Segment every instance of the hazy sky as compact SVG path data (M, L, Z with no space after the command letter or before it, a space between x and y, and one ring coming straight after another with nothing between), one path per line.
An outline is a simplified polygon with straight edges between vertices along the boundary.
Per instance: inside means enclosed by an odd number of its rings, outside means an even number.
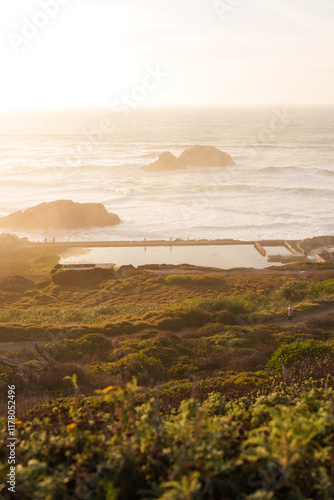
M94 106L109 106L127 102L129 106L160 104L164 105L249 104L319 104L334 103L334 0L211 0L47 0L3 0L0 7L1 59L1 80L0 109Z

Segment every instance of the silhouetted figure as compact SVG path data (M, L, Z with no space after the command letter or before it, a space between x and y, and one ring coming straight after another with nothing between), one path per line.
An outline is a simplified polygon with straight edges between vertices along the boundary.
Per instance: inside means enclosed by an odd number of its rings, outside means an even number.
M288 308L288 312L287 314L289 322L292 322L294 313L294 309L291 303Z

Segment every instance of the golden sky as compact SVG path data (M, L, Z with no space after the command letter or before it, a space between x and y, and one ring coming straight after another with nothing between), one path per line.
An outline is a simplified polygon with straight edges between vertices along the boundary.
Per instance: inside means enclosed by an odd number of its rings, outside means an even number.
M0 2L0 32L1 82L0 109L52 108L108 106L128 100L131 105L164 105L307 104L333 104L334 74L334 0L199 0L34 0L11 0Z

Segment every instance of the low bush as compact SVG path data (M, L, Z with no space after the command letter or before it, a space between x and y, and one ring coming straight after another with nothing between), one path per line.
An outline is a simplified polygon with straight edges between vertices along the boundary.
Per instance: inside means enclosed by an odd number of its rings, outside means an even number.
M333 418L329 391L320 384L296 384L293 388L276 387L274 391L256 393L256 380L241 384L222 380L220 387L234 386L235 394L231 399L223 393L212 393L203 405L195 399L182 400L177 412L164 416L162 401L154 394L150 401L139 402L140 396L134 384L129 384L123 389L112 386L102 391L97 402L102 411L91 409L89 414L85 405L75 405L67 400L59 401L57 406L34 411L22 422L17 420L16 431L18 439L16 451L20 464L16 471L16 496L28 500L41 500L47 498L90 498L101 500L108 498L142 500L149 498L215 500L241 498L268 500L305 499L323 500L331 498L334 487L332 467ZM2 425L0 432L0 474L5 479L7 472L7 429ZM171 394L193 391L186 381L163 388ZM5 500L10 497L4 479L1 484L2 494ZM205 381L207 390L216 386L214 381ZM101 406L104 398L106 406Z
M291 281L285 284L280 290L280 294L287 300L291 302L296 302L301 301L307 298L316 298L325 295L334 294L334 279L328 279L321 281L297 280Z
M267 368L277 371L281 370L281 361L287 367L288 367L297 360L302 359L306 357L311 358L315 358L327 356L334 356L334 345L333 345L317 340L312 339L304 342L293 342L288 344L284 344L277 349L267 364Z
M63 339L57 342L46 344L45 348L48 353L53 359L64 362L65 361L78 361L84 358L97 358L103 360L109 359L112 349L112 345L109 339L107 339L104 335L96 333L92 333L83 336L76 340L72 339Z
M76 374L78 382L82 391L85 392L87 389L91 392L94 387L96 387L96 382L92 376L88 372L78 365L69 363L64 363L57 365L49 365L43 368L36 376L33 382L41 393L47 392L52 396L56 396L71 395L73 392L72 384L68 380L64 380L65 377L71 377Z
M194 374L195 373L199 370L199 366L188 356L183 356L178 358L176 362L170 367L169 371L169 375L173 378L183 378L188 375Z
M149 357L142 353L132 353L123 357L119 360L115 362L105 363L95 365L90 368L89 372L93 374L98 374L102 372L115 376L120 377L120 379L129 381L134 376L138 378L138 382L142 384L147 385L153 382L161 381L165 375L165 370L161 362L153 357Z
M306 380L310 379L317 380L321 379L328 380L329 376L334 381L334 355L328 356L325 355L320 357L306 356L294 362L289 366L288 373L291 380L296 383L301 383Z
M280 290L281 295L287 300L291 302L296 302L304 300L308 296L313 295L310 292L310 288L312 288L313 294L314 296L315 292L314 284L307 281L302 281L299 280L295 281L291 281L284 285Z

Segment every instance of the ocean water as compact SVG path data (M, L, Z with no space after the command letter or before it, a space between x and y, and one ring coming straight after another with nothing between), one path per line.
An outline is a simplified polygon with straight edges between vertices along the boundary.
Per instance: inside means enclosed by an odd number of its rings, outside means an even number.
M119 214L122 222L119 226L68 231L43 230L28 232L17 229L9 231L38 241L53 236L60 240L120 240L190 238L200 239L233 238L243 240L285 238L294 239L334 233L334 108L316 107L310 108L277 106L273 107L170 108L132 109L125 114L110 110L90 110L19 113L4 113L0 115L0 216L28 208L42 202L68 198L78 202L102 202L109 211ZM178 155L185 149L195 144L215 146L230 154L237 163L233 168L193 167L183 171L151 173L143 171L141 167L154 161L163 150Z

